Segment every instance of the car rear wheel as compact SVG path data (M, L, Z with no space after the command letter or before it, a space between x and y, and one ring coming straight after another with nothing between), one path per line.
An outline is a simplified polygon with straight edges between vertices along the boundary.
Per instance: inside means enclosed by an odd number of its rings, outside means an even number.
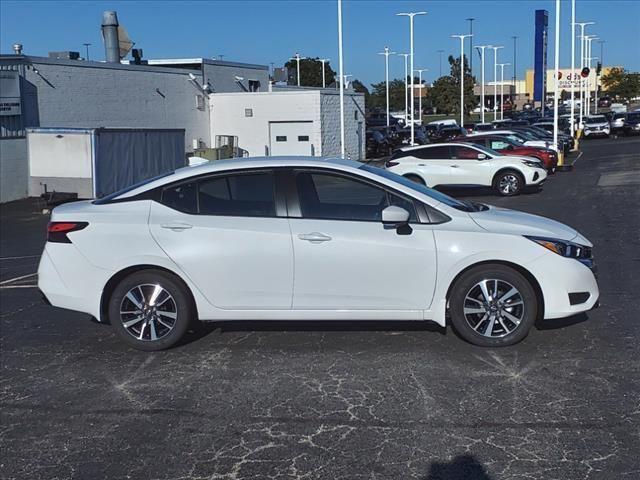
M496 177L494 185L499 194L503 196L514 196L519 194L522 190L524 186L524 179L520 173L512 170L508 170L499 173Z
M157 270L144 270L129 275L118 284L112 293L109 303L109 319L117 335L128 345L139 350L154 351L168 348L176 344L184 335L193 317L193 302L185 286L177 279L168 273Z
M426 184L424 180L424 179L417 175L409 174L404 177L413 182L424 186Z
M454 328L464 339L476 345L490 347L495 347L511 345L524 339L535 322L538 311L538 301L535 291L527 279L517 271L507 266L486 264L474 267L463 274L454 284L449 300L449 310Z

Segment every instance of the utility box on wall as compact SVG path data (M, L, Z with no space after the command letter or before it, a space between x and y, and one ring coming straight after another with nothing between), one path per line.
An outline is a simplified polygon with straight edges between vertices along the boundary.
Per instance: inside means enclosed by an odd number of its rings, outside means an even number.
M100 198L148 179L174 170L185 165L184 143L185 129L126 129L106 128L88 129L54 128L27 128L27 143L29 166L29 196L39 196L46 192L59 192L75 194L80 198Z

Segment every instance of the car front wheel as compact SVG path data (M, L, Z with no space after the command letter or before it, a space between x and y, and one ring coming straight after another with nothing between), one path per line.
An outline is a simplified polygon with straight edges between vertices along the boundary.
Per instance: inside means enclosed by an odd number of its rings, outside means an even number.
M476 345L490 347L495 347L511 345L525 338L536 319L538 311L538 301L535 291L527 279L517 271L507 266L486 264L471 268L458 279L453 287L449 300L449 310L453 327L466 340Z
M524 186L524 178L517 171L509 170L499 173L494 182L495 187L499 194L503 196L514 196L519 194L522 190Z
M133 348L146 351L154 351L168 348L176 344L184 335L193 317L193 302L185 286L175 277L165 272L157 270L146 270L133 273L122 280L111 294L108 310L110 323L121 340Z

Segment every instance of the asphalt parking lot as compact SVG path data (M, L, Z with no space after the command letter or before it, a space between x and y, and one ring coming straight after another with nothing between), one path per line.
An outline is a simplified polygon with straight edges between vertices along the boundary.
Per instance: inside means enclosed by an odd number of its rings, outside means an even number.
M505 199L483 190L448 192L466 198L547 216L575 227L595 243L602 307L585 315L540 323L521 344L501 349L484 349L467 344L452 333L422 323L362 322L346 324L314 322L218 324L191 333L183 345L165 352L145 353L125 348L107 326L90 321L88 316L44 306L33 284L47 220L36 201L2 205L0 282L1 380L0 478L13 479L429 479L640 479L640 362L638 358L640 278L640 138L587 140L573 171L551 176L542 191Z

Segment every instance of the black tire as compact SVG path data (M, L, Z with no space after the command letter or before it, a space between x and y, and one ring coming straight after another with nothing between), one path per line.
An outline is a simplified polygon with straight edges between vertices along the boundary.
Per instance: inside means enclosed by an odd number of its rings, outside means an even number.
M473 344L485 347L498 347L512 345L525 338L536 320L538 313L538 300L535 290L526 278L513 268L497 264L483 264L470 269L459 278L452 287L449 299L449 311L453 327L461 337ZM486 314L482 312L465 314L465 308L472 309L485 298L479 283L486 280L488 293L495 296L493 280L497 280L498 300L492 308L485 305L475 308L488 310ZM521 320L517 324L508 318L505 313ZM491 316L491 312L495 312L493 326L489 332ZM508 296L512 288L519 293ZM506 298L501 307L499 304L502 297Z
M421 185L426 186L426 184L423 178L417 175L411 174L405 175L406 176L404 177L413 182Z
M504 170L497 174L494 180L494 187L499 194L503 196L514 196L521 193L525 186L525 182L523 176L518 172L514 170ZM506 182L509 186L507 191L506 185L503 189L503 182Z
M155 351L169 348L177 343L184 335L193 319L195 310L192 299L186 287L181 281L174 276L164 271L150 269L132 273L121 281L114 289L109 300L108 308L109 320L119 338L128 345L136 349L146 351ZM159 286L165 293L160 293L152 306L146 301L144 310L138 307L143 304L140 300L152 300L154 286ZM121 315L121 307L133 313ZM139 305L135 304L127 294L132 291L134 299ZM134 322L129 328L125 327L124 321L129 323ZM136 338L142 329L142 339ZM136 322L137 318L145 318Z

